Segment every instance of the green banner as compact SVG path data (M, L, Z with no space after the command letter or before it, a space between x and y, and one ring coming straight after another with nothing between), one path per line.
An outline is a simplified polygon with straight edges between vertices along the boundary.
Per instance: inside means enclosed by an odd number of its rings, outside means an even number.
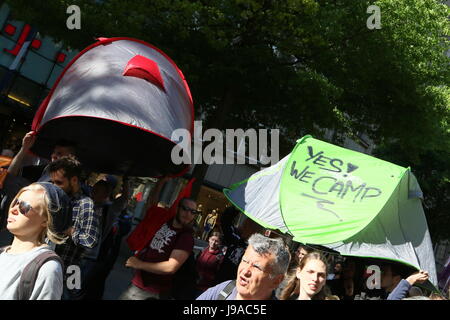
M316 244L328 244L344 240L354 235L370 223L383 208L387 201L392 197L397 197L393 193L407 169L362 153L343 148L307 136L299 140L291 155L283 173L280 190L280 205L283 218L288 229L294 236L294 240L305 243Z

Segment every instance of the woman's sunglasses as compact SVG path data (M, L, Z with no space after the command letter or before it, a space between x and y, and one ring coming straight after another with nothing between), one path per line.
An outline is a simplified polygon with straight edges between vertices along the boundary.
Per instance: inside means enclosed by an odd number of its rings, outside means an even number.
M13 202L11 208L16 206L18 203L19 208L19 212L24 215L27 215L32 208L33 210L33 208L30 204L25 201L19 200L16 198Z

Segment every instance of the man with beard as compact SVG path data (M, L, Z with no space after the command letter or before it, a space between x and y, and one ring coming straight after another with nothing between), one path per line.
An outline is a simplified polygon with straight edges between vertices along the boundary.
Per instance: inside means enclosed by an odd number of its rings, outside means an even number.
M72 156L64 156L50 163L49 168L50 177L53 184L61 188L71 198L72 214L72 225L65 233L70 237L64 244L56 246L55 251L62 259L66 269L73 265L81 266L81 259L85 250L94 248L97 244L99 240L100 216L95 213L92 199L82 193L80 181L82 173L81 163ZM63 300L72 300L81 299L84 293L84 288L75 288L70 290L64 285ZM64 272L66 277L68 272Z
M192 223L197 213L197 203L193 200L188 198L184 198L180 200L176 216L163 225L155 234L147 246L147 247L140 251L137 256L130 257L126 262L125 266L135 269L135 274L131 284L122 294L119 299L122 300L144 300L165 299L169 299L174 275L189 257L193 249L194 241L193 236Z

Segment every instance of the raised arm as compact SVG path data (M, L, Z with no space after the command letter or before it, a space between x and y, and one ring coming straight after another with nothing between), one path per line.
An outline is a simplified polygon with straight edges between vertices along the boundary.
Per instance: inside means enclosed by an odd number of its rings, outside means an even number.
M415 273L411 275L407 278L406 279L402 279L399 283L389 295L387 299L388 300L400 300L407 297L409 291L414 284L418 283L422 283L426 281L429 277L429 276L428 272L421 270L420 271Z
M17 154L13 159L8 169L8 174L14 176L18 176L20 171L22 168L24 161L29 155L28 153L30 149L33 145L35 141L36 137L34 131L29 131L24 137L22 141L22 146L20 150Z
M122 183L122 188L120 196L119 196L112 201L112 206L111 204L110 212L112 212L116 215L113 220L115 220L120 214L127 206L129 199L129 184L128 177L124 175Z
M172 252L168 260L160 262L145 262L134 256L129 258L126 263L126 267L130 267L136 269L152 273L161 275L174 274L185 262L188 258L190 254L188 251L175 249Z

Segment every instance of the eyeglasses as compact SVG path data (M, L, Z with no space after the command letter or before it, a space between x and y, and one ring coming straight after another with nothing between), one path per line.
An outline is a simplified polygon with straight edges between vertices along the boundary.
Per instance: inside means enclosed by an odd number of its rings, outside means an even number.
M191 214L195 215L199 213L200 212L195 209L190 208L185 206L186 205L182 205L180 206L184 211L188 211L192 213Z
M33 208L30 204L25 201L19 200L16 198L13 202L11 208L16 206L18 203L19 207L19 212L24 215L27 215L32 208L33 210Z

